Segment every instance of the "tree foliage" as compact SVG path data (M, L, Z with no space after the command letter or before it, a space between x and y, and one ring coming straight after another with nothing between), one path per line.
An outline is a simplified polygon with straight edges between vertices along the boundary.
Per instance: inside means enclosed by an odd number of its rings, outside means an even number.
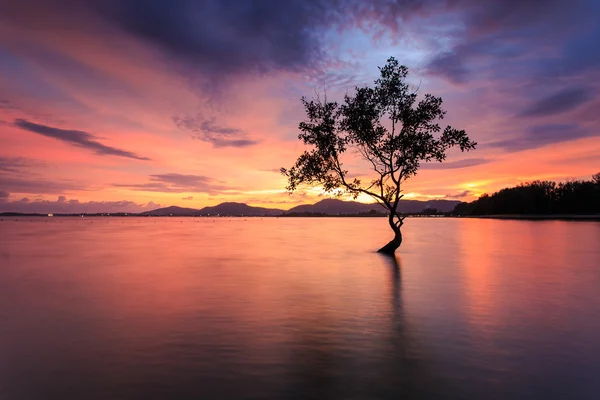
M465 131L448 126L442 128L440 124L446 114L442 107L442 99L426 93L420 100L418 94L406 81L408 69L392 57L380 69L380 76L374 83L374 87L356 87L353 94L346 95L342 103L318 98L312 100L302 99L307 119L299 124L299 139L312 148L304 152L290 169L281 169L288 178L288 190L293 191L303 184L323 186L324 191L350 194L355 198L361 194L369 195L390 211L390 224L393 229L402 224L403 219L397 215L396 210L402 195L401 187L403 182L415 175L424 162L442 162L446 157L447 150L455 146L466 152L475 148L476 143L469 139ZM355 178L351 179L342 161L342 155L350 150L355 150L371 165L375 178L365 182ZM395 216L398 220L393 222Z
M503 189L491 195L486 194L471 203L461 203L455 207L454 213L458 215L472 215L529 214L533 215L540 214L600 214L600 174L594 174L591 181L570 181L558 183L550 181L537 181L521 184L515 187Z

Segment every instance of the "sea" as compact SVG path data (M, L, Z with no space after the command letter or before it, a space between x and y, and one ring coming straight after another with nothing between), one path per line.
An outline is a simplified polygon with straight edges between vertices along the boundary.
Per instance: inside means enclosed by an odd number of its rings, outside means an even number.
M0 223L0 400L74 399L600 399L600 222L503 220L464 218L407 218L403 227L404 242L393 258L375 252L393 236L385 218L315 218L3 217Z

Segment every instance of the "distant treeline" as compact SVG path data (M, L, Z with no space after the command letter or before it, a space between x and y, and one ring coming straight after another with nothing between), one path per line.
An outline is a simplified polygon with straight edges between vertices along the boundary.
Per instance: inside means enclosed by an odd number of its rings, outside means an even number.
M572 181L561 183L549 181L536 181L501 190L491 195L484 194L478 199L469 203L464 202L457 205L454 210L453 215L477 215L526 214L533 215L546 214L581 215L600 214L600 173L594 175L590 181Z

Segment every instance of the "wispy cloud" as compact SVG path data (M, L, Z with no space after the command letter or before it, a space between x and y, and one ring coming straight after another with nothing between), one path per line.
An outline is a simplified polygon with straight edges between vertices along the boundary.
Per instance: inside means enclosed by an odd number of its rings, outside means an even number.
M173 193L191 192L198 193L214 193L229 189L228 187L217 182L213 179L205 176L197 175L191 175L171 173L159 174L150 175L149 182L138 184L114 184L112 186L128 188L133 190L142 191Z
M22 119L17 119L13 122L15 126L28 131L59 140L72 145L94 151L97 155L108 155L117 156L141 160L150 160L149 158L140 156L132 152L105 145L95 140L97 137L87 132L76 130L69 130L38 124Z
M195 116L173 116L172 120L179 128L194 132L193 139L199 140L212 143L214 147L246 147L254 145L259 142L244 138L247 134L244 130L237 128L230 127L218 124L215 117L207 118L200 114Z
M541 147L548 145L582 138L590 136L593 132L576 124L542 124L530 128L519 135L506 139L489 143L488 146L493 147L499 147L509 151L517 151Z
M55 200L34 199L24 198L19 200L8 202L0 202L0 212L42 213L106 213L127 212L136 213L155 209L160 207L160 204L150 202L143 204L125 200L119 201L97 201L81 202L76 199L68 199L64 196L60 196Z
M224 139L215 139L210 141L214 146L218 148L223 147L247 147L252 146L258 143L257 141L245 139L236 139L232 140ZM193 138L198 139L198 136ZM202 138L198 140L203 140Z
M452 194L448 194L443 197L446 199L460 199L468 197L474 196L477 194L474 192L469 190L465 190L457 193Z
M465 159L453 161L441 162L433 162L425 163L420 167L423 169L435 170L448 169L456 169L467 168L488 163L492 161L484 158L473 158L471 159Z
M579 86L575 87L570 87L538 100L530 107L522 112L519 116L528 117L543 117L550 116L566 112L574 109L590 100L594 97L594 91L589 87L584 87Z
M445 10L438 9L440 28L449 28L447 40L451 44L444 47L443 51L434 55L429 65L430 72L441 75L458 82L474 81L486 74L506 81L507 77L535 80L550 77L555 81L557 77L573 76L591 68L597 68L600 60L597 50L598 25L595 16L600 9L598 3L582 0L574 0L570 2L535 0L516 2L502 0L462 1L439 2ZM461 29L452 28L458 21ZM424 2L432 9L433 2ZM455 11L444 16L443 11ZM551 45L552 51L546 51Z
M0 186L4 190L14 193L50 194L61 194L72 191L81 190L86 190L86 186L71 180L63 180L42 179L29 176L29 174L15 176L11 174L10 175L4 174L6 175L0 175Z
M12 110L16 109L16 107L13 103L8 100L4 99L0 99L0 110Z
M0 156L0 171L9 172L19 172L26 168L35 167L42 167L46 165L42 162L37 161L22 157L6 157Z
M266 168L264 169L259 169L260 172L269 172L274 173L281 174L281 168Z

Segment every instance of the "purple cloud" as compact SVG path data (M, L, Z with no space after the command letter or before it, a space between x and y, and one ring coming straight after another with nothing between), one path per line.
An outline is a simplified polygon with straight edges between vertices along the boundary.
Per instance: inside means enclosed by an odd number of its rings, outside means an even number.
M52 194L60 194L71 191L80 190L85 190L87 186L70 180L55 180L41 179L33 177L28 174L9 175L0 175L0 187L12 193Z
M575 124L544 124L532 127L520 135L507 139L490 143L489 146L494 147L499 147L509 151L518 151L545 146L551 144L583 138L591 135L590 131Z
M424 163L421 167L423 169L435 170L446 169L456 169L467 168L488 163L492 161L484 158L474 158L472 159L467 159L452 161L446 161L441 163L437 162Z
M552 69L553 75L572 75L574 71L598 62L599 57L590 56L598 47L597 41L590 40L598 31L596 15L600 8L597 3L584 0L575 0L570 2L541 0L521 1L491 0L476 1L468 0L445 1L447 10L455 10L445 19L448 25L459 23L465 28L451 31L450 36L452 45L440 54L434 56L427 69L432 73L443 75L452 80L474 80L483 74L491 73L496 77L508 77L518 71L519 75L534 79L537 73ZM548 48L557 49L559 53L548 51ZM577 47L579 51L573 52L572 47Z
M173 173L159 174L150 175L150 181L146 183L136 184L114 184L112 186L128 188L133 190L172 193L192 192L199 193L214 193L229 189L229 188L219 183L208 177L199 175L189 175Z
M179 128L191 131L195 133L192 137L194 139L212 143L214 147L247 147L259 143L253 140L245 139L246 132L241 129L219 125L214 117L210 118L206 118L200 114L193 116L173 116L172 120Z
M469 190L467 190L453 194L448 194L443 197L446 199L459 199L472 196L476 194L475 193Z
M110 155L142 160L150 160L149 158L140 156L132 152L104 145L93 139L98 138L86 132L75 130L67 130L48 126L34 123L23 119L16 119L14 125L22 129L48 137L56 139L72 145L94 151L97 155Z
M422 37L431 58L421 63L424 71L477 91L476 95L484 97L486 92L493 93L510 105L507 114L546 117L572 110L598 95L597 72L600 67L600 26L597 22L600 5L597 1L517 0L269 0L255 1L221 0L183 0L175 2L164 0L96 0L81 2L70 0L24 0L0 5L8 33L25 31L32 37L66 26L83 40L87 37L125 37L144 44L184 75L213 85L242 74L264 75L273 72L301 72L303 76L316 77L333 85L348 86L361 79L361 71L345 71L341 74L333 66L342 61L328 40L358 27L369 39L356 41L357 53L369 48L381 34L393 37ZM210 118L185 121L189 117L179 117L178 126L194 131L194 139L211 143L215 147L246 147L258 144L240 128L227 126ZM55 55L39 56L38 46L21 50L38 63L69 74L80 82L94 82L94 89L106 87L123 89L122 83L110 81L89 66L57 59L51 44L44 50ZM80 135L69 143L99 152L145 159L125 150L108 148L93 138ZM19 54L9 61L13 70L20 70ZM48 92L36 78L32 92ZM62 96L54 90L48 98ZM485 101L486 106L495 107L490 101ZM37 77L27 75L28 81Z
M32 167L42 167L46 165L41 162L29 159L22 157L8 157L0 156L0 171L9 172L19 172L25 169Z
M59 196L55 201L39 199L32 200L25 198L16 201L0 203L0 212L39 213L71 213L75 214L82 213L114 213L121 212L136 213L155 209L160 207L160 204L156 204L152 202L141 204L130 201L97 201L81 202L76 199L68 199L64 196Z
M273 71L303 72L308 70L323 72L323 68L332 58L327 49L325 33L333 28L339 31L359 27L376 35L382 30L399 31L405 20L415 16L437 15L455 7L456 1L440 2L436 0L285 0L240 1L236 0L182 0L175 2L167 0L93 0L82 2L67 0L56 0L51 3L41 0L28 0L2 5L0 12L12 24L24 29L35 28L41 32L54 30L68 24L70 29L83 33L117 33L136 39L163 54L165 58L181 61L208 78L208 83L214 84L222 78L236 74L263 74ZM36 17L37 13L44 15L43 21ZM466 7L471 7L469 3L459 2Z
M537 101L529 108L523 111L519 116L530 117L542 117L551 116L569 111L574 109L590 100L595 96L590 87L583 87L577 86L575 87L569 87Z
M0 99L0 110L15 110L16 108L17 107L8 100L4 99Z

